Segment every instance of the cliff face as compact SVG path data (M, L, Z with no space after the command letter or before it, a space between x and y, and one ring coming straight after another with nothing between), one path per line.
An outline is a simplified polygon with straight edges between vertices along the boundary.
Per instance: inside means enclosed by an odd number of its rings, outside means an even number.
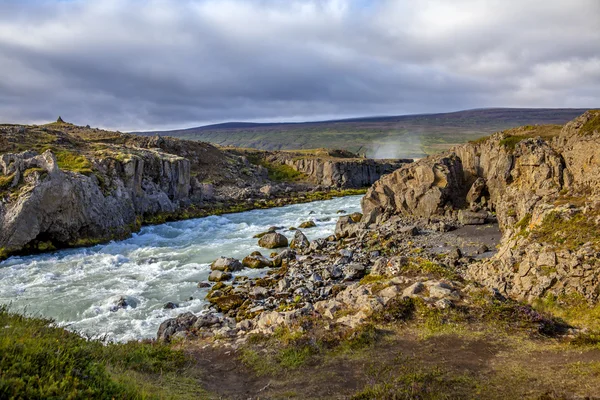
M285 164L306 175L315 183L320 185L344 188L357 188L369 186L371 185L384 175L392 172L407 163L412 162L412 160L381 160L365 159L331 160L316 158L306 158L302 159L289 159L284 161Z
M503 238L498 253L490 261L473 264L468 271L469 276L514 297L531 300L549 294L562 295L577 293L591 300L598 300L600 293L600 137L598 130L600 111L590 111L562 127L525 127L495 134L485 140L456 147L449 153L423 159L413 165L408 165L381 179L369 190L362 203L366 222L382 220L393 214L403 214L459 220L466 214L461 208L485 217L497 217L503 232Z

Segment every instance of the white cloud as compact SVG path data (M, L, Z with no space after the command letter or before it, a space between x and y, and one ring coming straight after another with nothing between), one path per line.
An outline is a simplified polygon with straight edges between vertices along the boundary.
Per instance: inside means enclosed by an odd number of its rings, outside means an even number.
M310 119L321 117L444 111L485 106L514 106L587 107L598 106L600 95L600 27L600 2L594 0L499 1L456 0L390 1L371 2L344 0L317 1L231 0L136 1L132 0L15 1L0 2L0 75L0 120L29 122L54 118L59 114L78 123L125 129L177 127L224 120Z

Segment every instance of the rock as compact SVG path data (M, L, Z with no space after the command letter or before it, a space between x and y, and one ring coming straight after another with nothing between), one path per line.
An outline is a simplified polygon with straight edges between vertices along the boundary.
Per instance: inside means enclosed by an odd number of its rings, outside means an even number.
M325 248L327 244L327 240L320 238L310 242L309 249L309 250L314 251L316 251L321 250Z
M187 312L176 317L165 321L160 325L157 334L157 341L169 342L174 335L178 332L183 332L188 331L191 326L193 326L197 319L195 315L190 312Z
M406 226L399 229L398 233L405 236L415 236L419 234L419 229L415 226Z
M466 200L468 204L472 204L477 202L481 198L483 193L486 188L486 183L484 178L480 177L473 182L470 188L468 194L467 192Z
M464 201L465 188L463 166L460 158L455 154L442 154L425 158L411 164L406 165L379 179L368 191L361 201L363 215L370 215L369 220L386 213L399 214L406 214L424 217L440 214L447 203L457 207L461 206Z
M343 216L338 219L335 230L335 234L338 239L343 238L352 237L356 236L356 233L360 226L352 220L350 216Z
M425 288L425 285L421 282L416 282L403 290L402 295L404 297L415 297L419 294L423 292Z
M487 212L475 212L464 210L459 210L458 215L458 220L461 224L466 225L479 225L484 224L487 217Z
M382 299L384 304L386 304L392 299L396 297L401 291L396 285L392 285L388 287L381 290L378 294Z
M360 222L363 216L363 214L359 212L355 212L351 214L350 213L349 218L355 223L356 223Z
M272 262L274 267L278 267L282 265L283 263L296 258L296 254L293 250L289 249L284 249L284 250L274 257L273 258Z
M121 296L115 303L114 305L110 307L110 311L114 312L120 309L131 308L136 308L138 303L136 299L130 296Z
M481 244L483 245L478 246L475 252L477 253L475 254L482 254L490 250L489 249L485 244Z
M197 285L198 288L208 288L212 286L209 283L205 282L199 282Z
M365 273L365 267L363 264L355 263L351 263L353 264L348 264L344 265L343 269L344 275L344 280L354 280L359 279L363 277Z
M258 245L261 247L267 248L269 249L283 247L288 247L288 241L285 236L281 234L276 232L272 232L265 235L259 239Z
M163 307L163 309L174 309L179 307L180 306L176 303L171 302L167 302Z
M311 221L306 221L301 223L299 226L300 229L305 229L309 228L316 227L316 225L314 221L310 220Z
M300 250L308 248L310 245L310 243L307 238L301 231L297 230L294 235L294 237L291 242L290 244L290 248L293 249L300 249Z
M231 273L217 270L213 270L209 275L208 280L214 282L219 282L229 280L233 277Z
M242 261L242 265L246 267L256 269L260 268L273 267L274 265L272 261L267 258L263 256L258 252L254 252L254 253L250 255L245 257Z
M211 264L211 270L215 271L213 270L228 272L236 272L242 270L244 266L239 260L233 258L225 257L220 257Z

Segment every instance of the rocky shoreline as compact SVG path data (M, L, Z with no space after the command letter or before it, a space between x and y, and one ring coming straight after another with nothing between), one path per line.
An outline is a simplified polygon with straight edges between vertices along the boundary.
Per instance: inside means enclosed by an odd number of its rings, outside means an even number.
M362 200L363 213L340 217L333 236L309 242L301 231L296 231L292 244L273 242L286 249L269 257L256 252L243 260L219 259L212 266L214 283L207 296L210 306L202 315L185 314L163 322L156 336L161 341L206 339L229 346L241 346L253 335L271 335L278 329L303 330L307 320L327 330L353 330L414 303L429 309L469 309L481 298L504 303L520 300L532 302L545 296L581 296L594 303L600 292L598 263L600 259L599 206L600 134L597 130L586 131L600 116L600 112L589 112L547 136L543 127L523 128L500 133L480 141L455 148L451 152L427 158L401 168L379 180ZM551 326L545 318L526 306L519 306L521 316L544 330ZM264 277L248 280L240 270L245 266L271 267ZM575 217L581 228L573 237ZM277 235L275 226L269 234L274 240ZM573 328L565 327L564 333L573 334ZM547 228L549 215L554 224Z

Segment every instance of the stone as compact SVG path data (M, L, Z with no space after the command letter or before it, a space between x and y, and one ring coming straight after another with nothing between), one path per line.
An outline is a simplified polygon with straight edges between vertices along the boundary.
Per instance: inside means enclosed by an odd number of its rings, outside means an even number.
M175 318L169 319L161 323L157 332L157 341L170 342L173 336L178 332L183 332L188 330L197 321L197 317L189 311L185 313L180 315Z
M198 288L207 288L211 287L210 283L206 282L199 282L197 285Z
M415 297L419 294L423 292L425 289L425 285L421 282L415 282L415 283L411 285L403 290L402 295L404 297Z
M209 275L208 280L214 282L219 282L229 280L233 277L231 273L217 270L213 270Z
M310 243L307 238L301 231L297 230L294 235L294 237L290 243L290 248L293 249L297 249L301 250L309 248L310 244Z
M242 265L248 268L256 269L261 268L273 267L274 265L272 261L258 253L253 255L252 254L245 257L242 261Z
M162 307L165 309L174 309L179 307L180 306L176 303L172 302L168 302Z
M359 224L355 223L350 216L343 216L338 219L335 230L335 234L337 239L346 238L351 238L356 236L357 231L359 228Z
M271 232L273 233L268 233L259 239L258 246L270 249L282 247L288 247L288 241L285 236L281 234L276 232Z
M484 224L487 217L487 212L476 212L465 210L458 210L458 220L460 224L467 225L479 225Z
M301 229L306 229L314 227L316 227L316 223L314 221L310 220L308 221L303 222L297 227Z
M484 178L480 177L474 181L469 190L467 194L466 199L467 203L472 204L477 202L481 198L483 193L486 188L486 183Z
M215 270L227 272L235 272L239 271L243 269L242 263L238 260L233 258L225 257L220 257L211 264L211 270Z
M359 263L353 263L345 265L344 265L343 269L344 273L344 279L347 280L354 280L359 279L363 277L365 273L365 269L366 269L364 265Z

